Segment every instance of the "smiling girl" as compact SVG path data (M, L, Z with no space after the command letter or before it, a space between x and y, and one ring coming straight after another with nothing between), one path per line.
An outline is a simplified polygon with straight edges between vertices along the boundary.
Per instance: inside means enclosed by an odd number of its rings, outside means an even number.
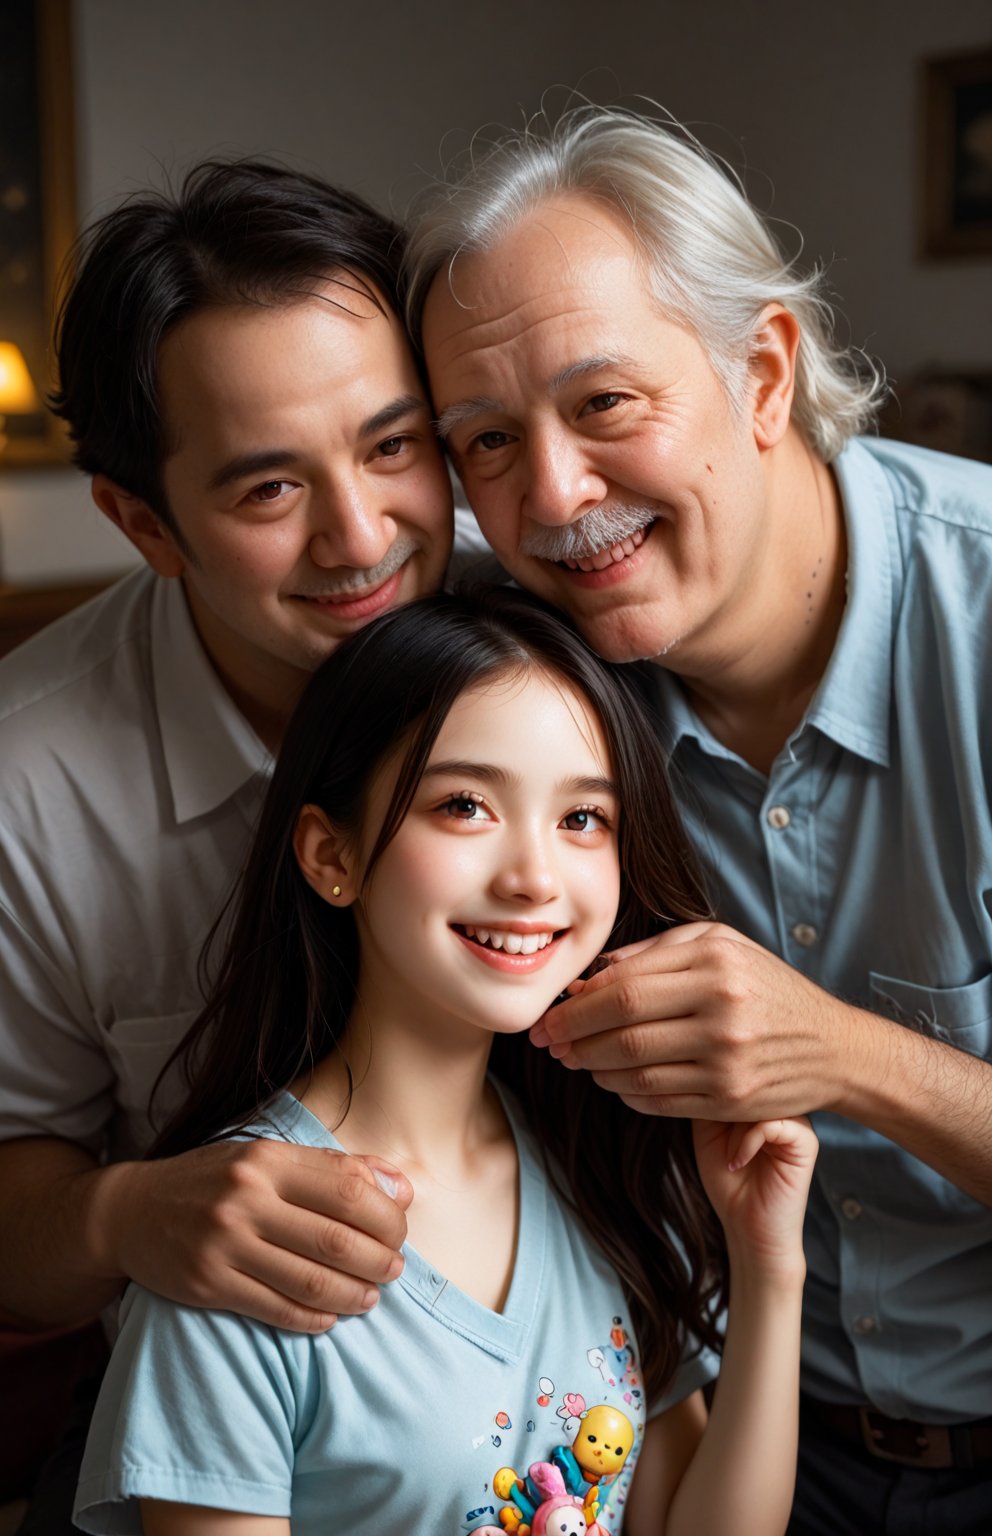
M404 1270L372 1313L316 1335L287 1334L233 1314L184 1308L132 1286L83 1466L75 1517L82 1530L169 1536L308 1536L319 1531L605 1532L781 1536L788 1517L795 1461L803 1213L816 1142L805 1122L697 1126L643 1117L527 1044L526 1031L603 949L701 915L702 903L651 730L628 683L591 655L563 622L528 597L506 592L430 599L388 615L345 644L314 677L292 721L270 789L215 988L186 1049L193 1096L156 1148L166 1156L221 1134L288 1142L388 1157L414 1184ZM724 1225L731 1297L723 1366L708 1424L700 1389L708 1378L724 1259L712 1211Z

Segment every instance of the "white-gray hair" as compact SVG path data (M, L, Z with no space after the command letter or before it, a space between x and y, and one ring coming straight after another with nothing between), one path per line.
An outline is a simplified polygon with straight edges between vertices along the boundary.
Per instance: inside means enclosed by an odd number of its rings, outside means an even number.
M692 330L704 348L733 405L743 407L757 322L766 305L778 302L792 312L801 327L792 418L825 462L835 458L849 437L870 427L886 392L882 372L865 354L838 346L821 266L804 273L780 250L769 228L747 199L739 178L684 130L625 110L583 106L568 111L554 124L542 117L481 147L475 141L464 164L457 164L414 205L405 267L408 323L417 342L426 293L441 268L450 274L460 252L489 250L535 207L558 195L577 192L596 199L628 220L646 264L652 294L665 314Z

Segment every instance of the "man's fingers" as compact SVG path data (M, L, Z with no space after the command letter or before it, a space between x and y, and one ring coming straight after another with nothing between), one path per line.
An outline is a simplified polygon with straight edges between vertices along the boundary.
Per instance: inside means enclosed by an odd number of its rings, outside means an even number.
M374 1170L366 1161L327 1149L303 1148L297 1146L292 1149L298 1155L276 1174L275 1187L282 1200L305 1211L356 1230L384 1247L397 1252L406 1238L406 1216L399 1199L384 1192L377 1183ZM408 1184L389 1164L377 1162L376 1166ZM278 1147L287 1145L273 1142L268 1145Z
M626 1074L624 1086L627 1091L638 1092L654 1091L654 1084L644 1076L656 1068L666 1071L679 1065L699 1067L700 1038L692 1019L679 1018L656 1023L650 1015L646 1019L628 1021L619 1027L551 1043L549 1053L567 1065L596 1073L605 1072Z
M300 1333L314 1334L325 1332L337 1322L337 1315L333 1312L317 1310L303 1304L248 1274L234 1275L230 1293L230 1299L225 1308L269 1326Z
M320 1314L358 1315L368 1311L377 1304L380 1295L379 1286L351 1269L341 1269L335 1260L324 1261L308 1252L306 1234L294 1234L290 1245L257 1237L232 1264L233 1269L264 1286L305 1311ZM382 1269L373 1262L355 1261L355 1269L371 1268L394 1278L401 1270L402 1260L393 1255Z
M660 1097L668 1099L690 1095L703 1100L713 1096L715 1087L711 1077L699 1064L689 1061L674 1061L662 1067L652 1064L639 1069L594 1069L591 1074L598 1086L623 1098L646 1097Z
M377 1186L403 1210L407 1210L413 1199L414 1191L410 1180L395 1166L372 1154L354 1154L356 1160L364 1164L372 1172Z
M275 1251L316 1266L345 1288L333 1297L333 1304L323 1297L320 1305L333 1310L352 1313L366 1310L373 1302L363 1304L362 1299L369 1287L388 1283L402 1273L403 1259L397 1249L379 1242L355 1226L320 1215L302 1207L283 1203L265 1214L258 1224L258 1236ZM250 1267L261 1278L268 1278L253 1261Z
M700 1119L715 1120L719 1118L712 1102L708 1097L696 1094L638 1096L621 1094L621 1101L637 1113L649 1116L695 1120Z
M574 1042L632 1025L655 1021L667 1027L679 1019L685 1020L695 1014L702 1000L700 980L691 970L682 968L670 973L651 971L641 974L625 968L637 964L638 956L620 968L612 967L588 983L581 993L560 1003L548 1012L531 1031L532 1042L554 1045Z
M720 926L713 922L704 920L677 925L643 940L609 951L606 957L614 964L641 954L648 950L656 948L663 950L710 935Z

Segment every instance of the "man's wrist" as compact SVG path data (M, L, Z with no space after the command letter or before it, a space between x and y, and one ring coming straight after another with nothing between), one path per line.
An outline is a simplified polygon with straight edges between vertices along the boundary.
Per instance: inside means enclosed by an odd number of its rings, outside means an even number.
M832 1046L830 1076L834 1085L829 1098L817 1107L869 1125L880 1104L891 1067L893 1050L897 1043L891 1033L895 1026L878 1015L837 999L832 999L833 1006L828 1024Z
M135 1162L121 1162L99 1168L84 1176L85 1186L80 1192L84 1203L83 1227L90 1268L94 1276L108 1281L121 1282L128 1278L123 1256L122 1234L127 1224L127 1209L134 1183L142 1165Z

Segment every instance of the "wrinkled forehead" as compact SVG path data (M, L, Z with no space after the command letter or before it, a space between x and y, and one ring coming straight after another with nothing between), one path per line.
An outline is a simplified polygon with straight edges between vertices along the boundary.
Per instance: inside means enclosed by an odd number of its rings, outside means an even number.
M528 373L536 370L547 388L560 384L559 373L579 359L631 350L631 340L638 336L643 318L656 308L647 284L641 253L630 232L610 210L586 198L575 198L540 206L484 251L464 250L434 277L424 308L422 330L424 353L439 413L475 389L473 381L521 365L525 353Z
M485 305L524 306L529 297L552 294L564 287L600 289L605 280L636 276L642 269L642 254L627 216L600 201L581 194L567 194L532 208L493 240L480 247L465 246L451 255L434 276L425 301L425 315L447 299L454 310L462 310L462 323L471 326L475 312Z

